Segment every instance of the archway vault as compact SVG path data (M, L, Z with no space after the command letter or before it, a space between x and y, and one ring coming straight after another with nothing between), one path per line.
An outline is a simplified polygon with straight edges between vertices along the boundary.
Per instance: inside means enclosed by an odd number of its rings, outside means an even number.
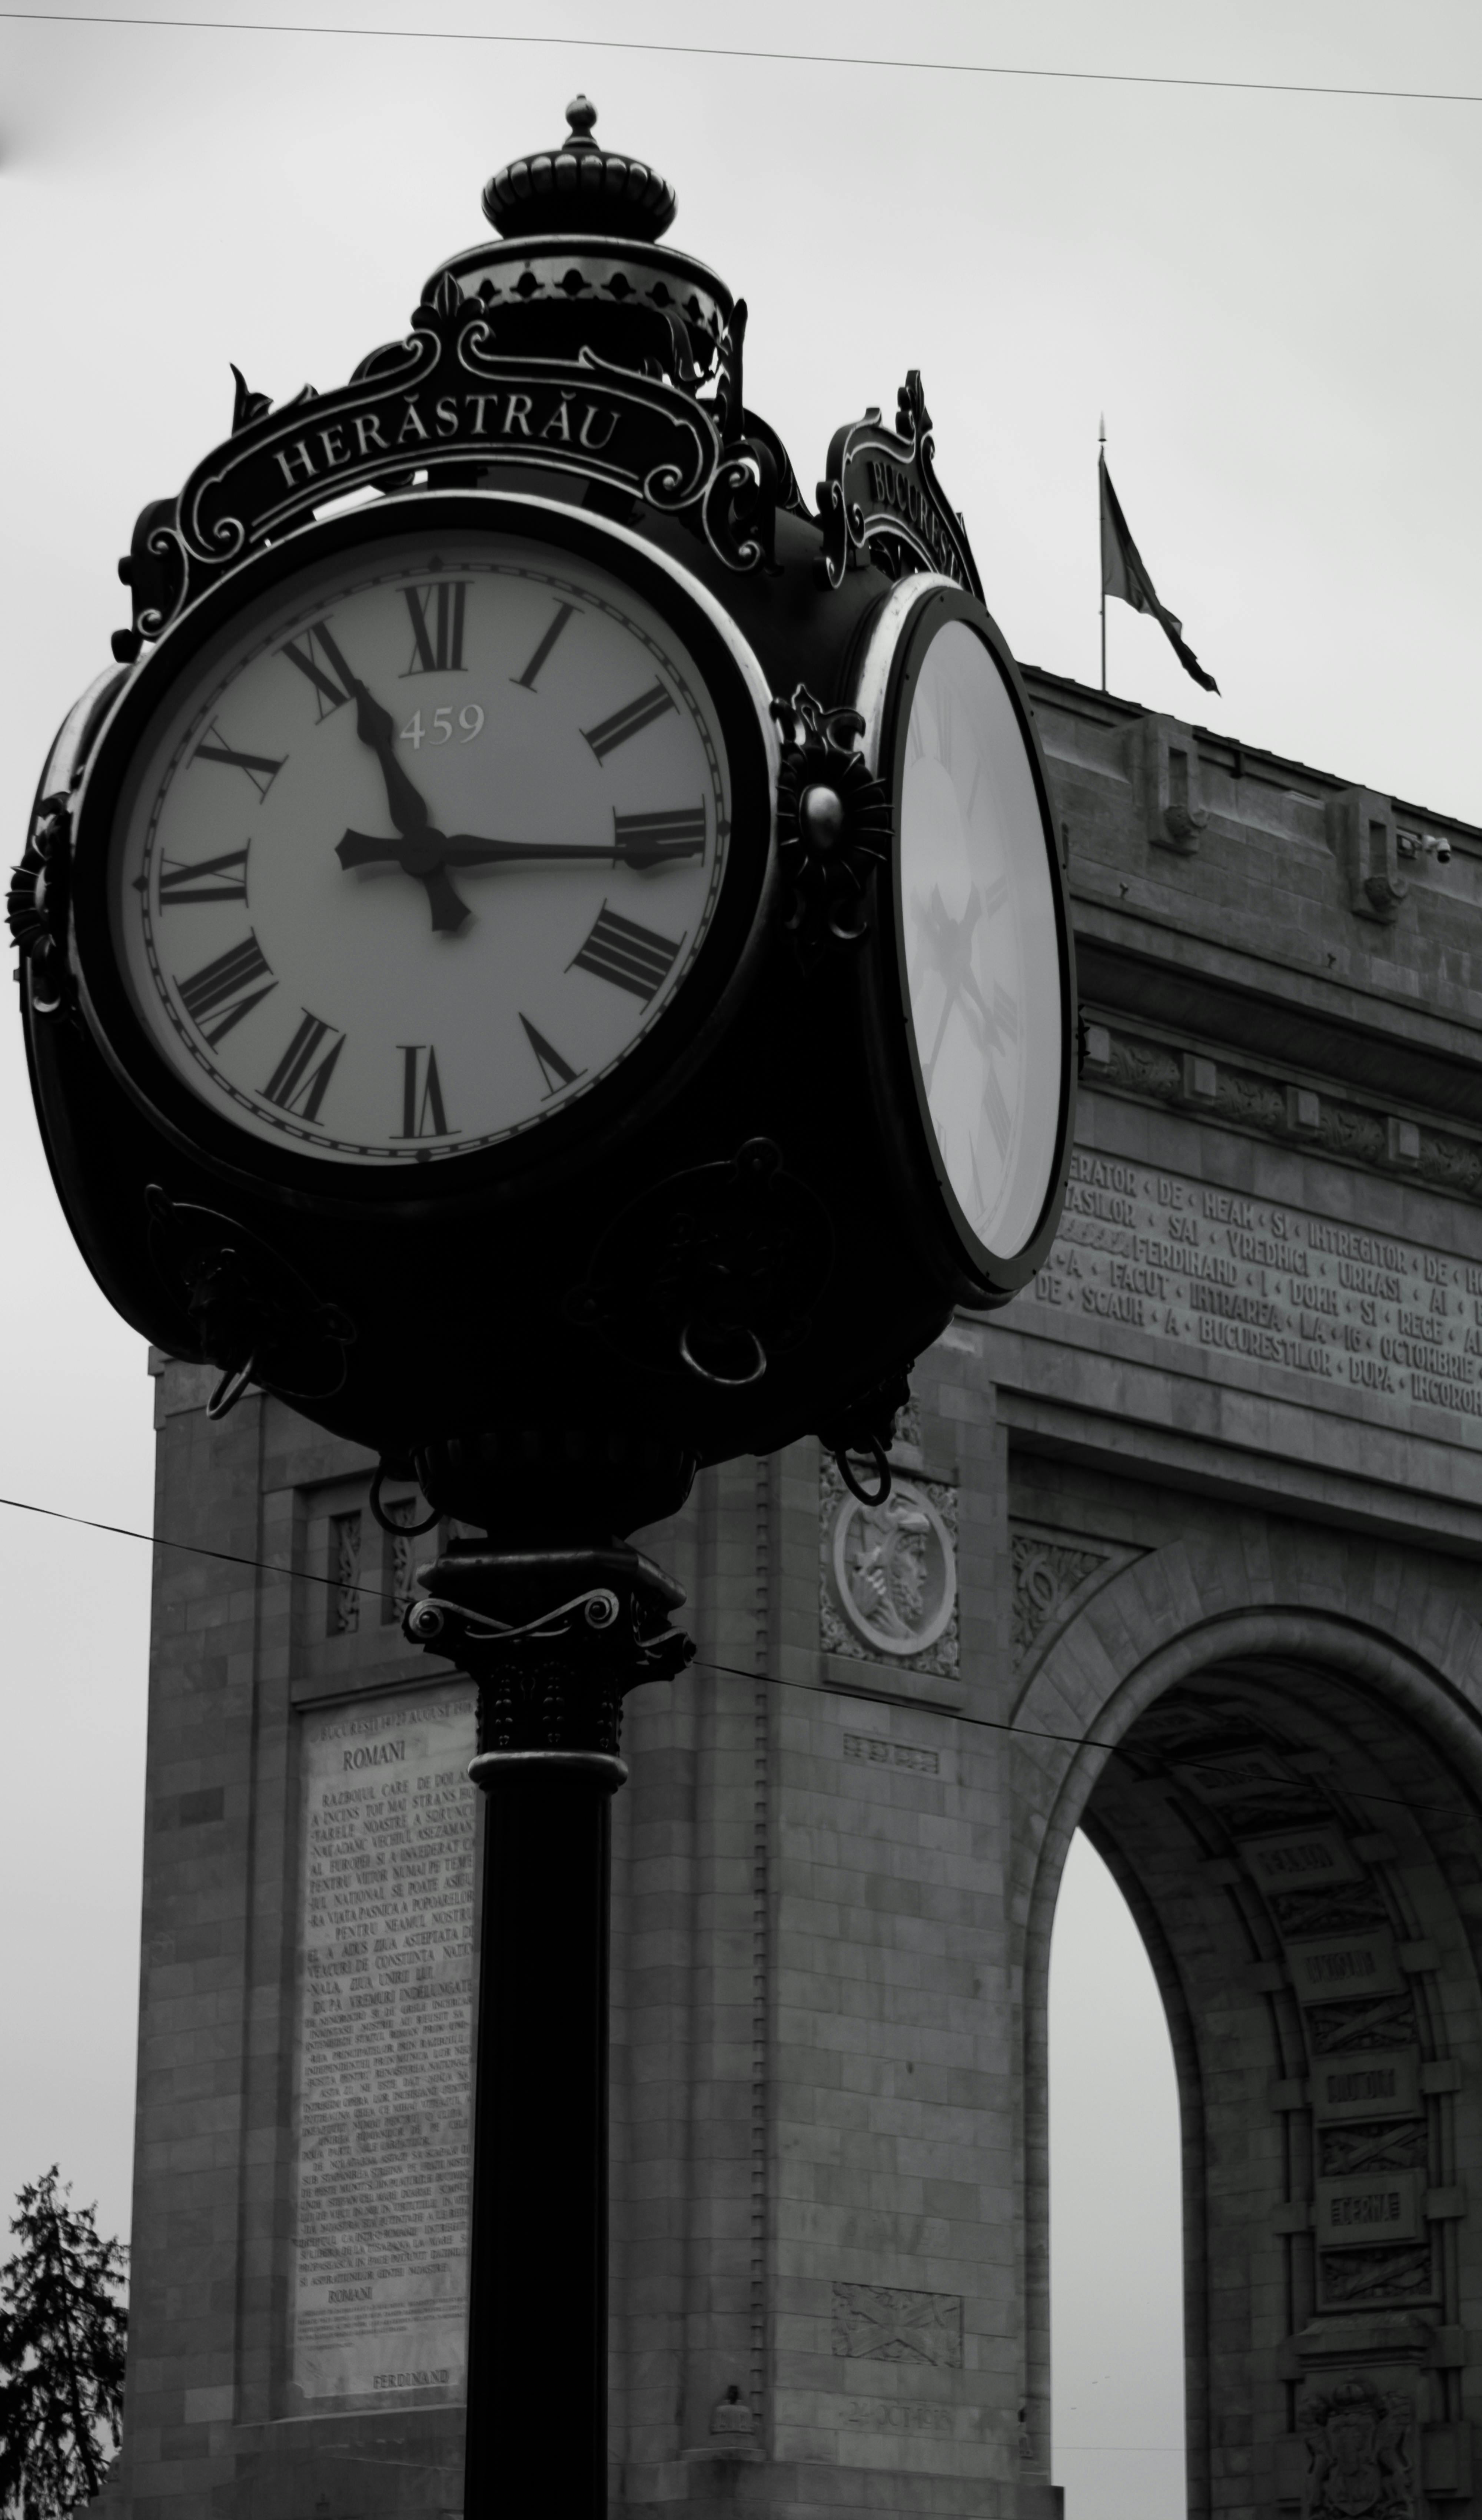
M1084 1827L1112 1869L1142 1929L1165 2001L1179 2072L1184 2129L1188 2439L1191 2520L1275 2512L1308 2520L1417 2520L1422 2510L1460 2510L1470 2494L1471 2395L1465 2334L1482 2317L1482 2247L1467 2210L1482 2148L1482 1998L1475 1946L1482 1935L1482 1738L1476 1720L1482 1640L1453 1582L1427 1588L1414 1560L1318 1536L1278 1565L1260 1518L1232 1517L1222 1536L1147 1552L1075 1598L1026 1672L1017 1710L1016 1786L1035 1818L1022 1857L1031 2441L1049 2440L1048 2199L1043 2109L1049 1939L1059 1876L1074 1828Z

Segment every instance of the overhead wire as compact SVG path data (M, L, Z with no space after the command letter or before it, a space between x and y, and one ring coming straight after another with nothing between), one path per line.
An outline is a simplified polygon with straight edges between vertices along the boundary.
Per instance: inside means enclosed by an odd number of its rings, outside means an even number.
M353 1582L296 1567L118 1525L27 1501L0 1496L0 1508L22 1511L84 1528L290 1580L315 1584L342 1595L352 1594L382 1602L386 1598L384 1588ZM1036 1740L1076 1749L1098 1749L1128 1760L1131 1756L1125 1746L1081 1733L1065 1734L1030 1726L972 1715L963 1709L931 1709L947 1715L955 1723L1005 1734L1021 1741ZM696 1654L686 1668L707 1670L792 1692L816 1700L824 1694L873 1706L881 1703L880 1692L853 1688L831 1680L822 1688L786 1681L771 1673L725 1664ZM1344 1786L1357 1799L1375 1802L1414 1813L1426 1809L1410 1799Z
M1234 78L1189 73L1130 71L873 55L545 32L222 19L124 13L56 11L3 7L0 19L25 22L451 43L458 42L711 60L886 70L894 72L1339 99L1466 105L1482 104L1482 92L1439 91L1308 81Z

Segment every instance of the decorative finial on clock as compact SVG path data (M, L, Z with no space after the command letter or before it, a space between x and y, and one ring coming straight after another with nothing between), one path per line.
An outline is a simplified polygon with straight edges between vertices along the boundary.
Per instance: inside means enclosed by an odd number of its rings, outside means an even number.
M636 243L654 243L671 225L678 204L673 187L647 162L606 150L592 137L598 109L582 94L566 107L568 133L556 149L534 152L511 161L490 179L482 198L486 217L502 238L511 239L556 234L606 237Z

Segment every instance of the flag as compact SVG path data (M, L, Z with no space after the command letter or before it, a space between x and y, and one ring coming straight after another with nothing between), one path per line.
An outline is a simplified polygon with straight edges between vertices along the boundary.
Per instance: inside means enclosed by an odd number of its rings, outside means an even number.
M1118 598L1139 611L1151 613L1160 623L1186 671L1206 690L1218 693L1219 685L1201 666L1183 637L1181 620L1161 604L1128 528L1102 451L1099 458L1102 594Z

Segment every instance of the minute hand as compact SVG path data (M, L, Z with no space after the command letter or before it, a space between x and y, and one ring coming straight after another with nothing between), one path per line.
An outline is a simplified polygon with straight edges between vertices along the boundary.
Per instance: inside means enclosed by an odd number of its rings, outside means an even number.
M704 833L692 836L666 836L651 832L642 836L638 832L620 835L608 843L524 843L483 839L466 834L451 834L446 843L447 863L462 866L506 862L556 862L564 859L615 863L641 869L683 858L702 856L705 845Z
M509 863L598 861L640 869L703 853L705 839L627 838L607 843L522 843L459 834L444 837L428 832L428 845L435 845L439 863L446 867L472 867ZM405 860L406 850L394 843L348 830L337 846L337 854L345 869L381 862Z

